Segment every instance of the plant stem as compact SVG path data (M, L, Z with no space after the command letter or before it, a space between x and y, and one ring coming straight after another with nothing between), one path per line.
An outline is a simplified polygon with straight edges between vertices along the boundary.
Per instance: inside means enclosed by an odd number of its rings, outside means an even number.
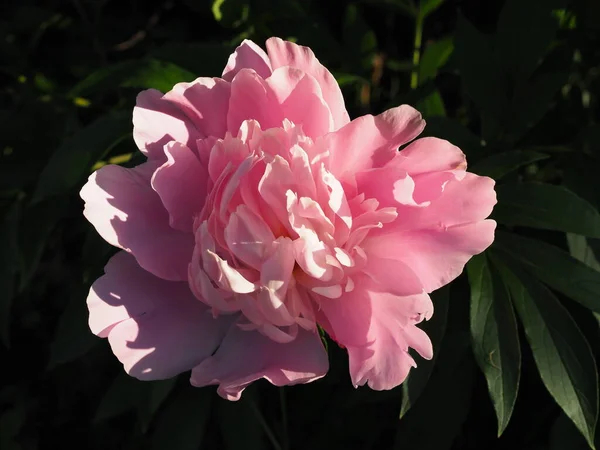
M421 12L420 5L419 5L417 14L415 17L415 32L414 39L413 62L414 67L411 74L411 78L410 85L411 89L417 89L419 82L419 66L421 54L422 37L423 31L424 18Z

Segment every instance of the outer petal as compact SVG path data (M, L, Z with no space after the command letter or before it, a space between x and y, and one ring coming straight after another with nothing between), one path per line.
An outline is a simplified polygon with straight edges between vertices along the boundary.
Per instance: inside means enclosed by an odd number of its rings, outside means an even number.
M90 314L89 321L91 331L102 337L107 337L115 354L130 375L143 380L165 379L190 369L211 355L218 346L234 317L223 316L215 319L209 314L205 305L194 298L186 283L166 281L155 277L141 268L133 257L124 252L119 252L110 260L105 269L105 274L92 285L87 301Z
M187 267L192 255L194 242L193 235L172 229L169 225L169 216L158 195L150 186L150 180L157 164L147 162L130 170L116 165L105 166L92 174L80 194L85 202L84 215L94 226L100 235L108 242L133 254L142 267L160 278L176 281L187 280Z
M398 261L412 270L420 280L426 292L431 292L449 283L462 273L465 265L472 256L480 253L490 246L493 241L496 224L492 219L479 222L446 228L431 230L398 231L386 233L369 235L363 243L363 249L370 256ZM390 289L396 283L402 283L402 278L393 279L389 277Z
M202 210L207 194L208 171L200 162L197 156L185 145L175 142L171 142L165 146L165 153L168 159L162 166L157 169L152 178L152 186L161 198L162 202L169 213L169 220L170 226L178 230L191 233L194 216Z
M267 50L273 70L283 66L288 66L302 70L315 78L321 87L324 99L332 113L335 129L338 129L345 125L349 122L349 117L345 107L344 100L341 91L337 82L333 76L318 60L310 48L302 46L277 38L271 38L266 41Z
M164 98L162 93L153 89L143 91L137 96L136 105L133 111L133 138L140 151L150 158L162 162L166 160L163 150L164 145L171 141L180 142L192 148L196 141L203 136L197 127L180 108Z
M228 129L233 135L237 135L239 129L244 121L253 119L258 121L263 130L270 128L281 127L283 122L284 116L281 107L267 82L254 71L250 69L242 69L236 75L232 81L231 86L231 95L227 120Z
M164 95L164 99L170 102L185 113L189 121L202 133L202 137L213 136L220 138L224 136L227 129L227 113L229 105L230 91L230 83L218 78L211 78L201 77L190 83L178 83L168 92ZM189 145L190 148L195 148Z
M441 186L441 191L430 197L435 198L427 207L417 208L400 204L396 204L399 219L393 224L391 228L407 230L424 229L437 229L457 226L483 220L488 217L497 201L494 189L495 182L492 178L478 176L467 172L462 180L458 180L452 175L450 180L440 185L440 178L430 174L419 175L415 177L416 188L414 192L437 192ZM416 193L414 198L418 199Z
M302 125L302 129L306 135L315 138L334 130L335 127L331 113L323 98L321 89L315 78L301 70L288 67L280 67L266 80L282 109L284 117L297 125Z
M419 174L455 170L462 170L466 169L466 159L464 153L457 147L447 141L433 137L425 137L414 141L403 149L396 158L398 160L395 165L400 169L404 170L412 176Z
M253 41L245 39L236 49L234 53L230 55L226 66L221 77L227 81L231 81L234 77L241 69L246 68L252 69L263 78L270 76L272 71L270 61L266 53L256 44Z
M349 176L359 172L382 166L390 161L396 153L397 148L418 136L425 126L425 122L418 111L406 104L387 111L377 116L366 115L354 120L342 128L325 136L322 141L317 144L322 146L330 152L329 169L338 179L343 180Z
M370 282L365 279L358 279L355 290L339 299L324 299L319 302L321 308L319 313L326 320L320 320L328 333L339 343L348 349L350 364L350 372L354 386L367 384L375 390L391 389L402 383L408 374L410 368L416 365L408 351L409 347L414 349L427 359L432 358L432 349L431 342L425 333L415 326L423 319L431 317L433 306L427 294L405 297L397 297L390 294L372 292L369 288Z
M244 331L233 325L216 353L193 369L191 380L192 385L199 386L218 384L218 392L220 396L229 400L238 400L243 390L253 381L264 378L277 386L289 385L311 382L324 376L328 369L328 358L318 333L299 329L296 339L284 344L276 342L255 331Z

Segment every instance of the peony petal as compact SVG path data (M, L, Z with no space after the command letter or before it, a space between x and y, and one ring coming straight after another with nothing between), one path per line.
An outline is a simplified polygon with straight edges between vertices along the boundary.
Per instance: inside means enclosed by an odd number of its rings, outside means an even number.
M493 241L496 224L494 220L486 220L479 222L433 230L402 230L378 234L369 235L362 245L369 257L381 258L398 261L411 269L421 281L425 292L431 292L449 283L462 273L465 264L472 256L480 253L490 246ZM403 279L388 278L390 289L394 283L402 283Z
M488 217L497 201L494 189L495 182L491 178L478 176L471 173L465 173L463 180L458 180L451 174L449 181L440 174L424 174L415 176L415 199L419 195L428 195L432 200L427 207L417 208L396 204L399 219L393 224L393 228L407 230L445 228L480 221Z
M298 69L312 76L317 81L321 88L322 95L331 112L335 129L339 129L349 122L349 117L345 107L343 96L337 82L333 76L318 60L310 48L298 45L288 41L284 41L279 38L269 38L266 43L268 55L270 59L273 70L282 67L287 66Z
M185 145L175 142L171 142L165 146L165 153L167 157L167 162L157 169L152 178L151 183L153 188L161 198L163 205L169 213L169 220L170 226L178 230L191 233L194 217L201 211L207 196L207 185L208 173L206 168L202 166L197 156Z
M420 134L426 124L418 111L406 104L387 111L377 116L366 115L354 120L342 128L325 136L317 145L322 147L330 152L329 169L340 181L359 172L382 166L390 161L396 154L398 147L410 141Z
M149 159L164 162L166 157L163 151L164 145L171 141L175 141L185 144L192 149L197 139L204 137L197 127L179 107L165 99L162 93L153 89L149 89L138 94L135 107L133 111L133 138L140 151L146 155Z
M408 374L410 368L416 365L408 351L409 347L415 348L425 359L431 359L432 353L431 342L425 333L415 326L422 318L430 316L434 306L426 294L404 297L399 297L386 293L376 293L370 290L371 281L363 278L356 283L356 288L339 299L327 299L319 301L320 309L319 314L326 320L320 320L326 331L339 343L348 349L352 382L356 386L367 384L373 389L380 390L392 389L402 383Z
M466 170L466 158L463 152L457 147L445 140L433 137L424 137L416 140L400 151L397 157L397 167L412 175L435 172L458 170Z
M266 53L256 44L253 41L245 39L235 50L230 56L221 77L227 81L231 81L240 70L246 68L252 69L260 76L265 79L271 75L271 63Z
M87 301L90 315L89 322L92 332L102 337L107 337L115 354L130 375L143 380L165 379L189 370L210 356L218 346L235 317L229 316L213 319L205 305L194 298L186 283L166 281L156 277L142 269L131 255L120 251L110 260L105 269L105 274L92 285Z
M284 117L297 125L301 125L304 133L313 139L334 130L334 123L329 109L322 96L321 88L315 78L301 70L288 67L280 67L266 80L278 102L281 106Z
M263 130L270 128L281 127L283 122L284 116L281 107L267 82L254 71L250 69L242 69L236 74L231 83L231 94L227 119L227 125L228 129L233 135L237 135L241 125L246 120L257 120Z
M80 194L85 203L84 215L94 226L100 235L110 244L121 248L133 254L142 267L158 277L168 280L177 281L187 280L187 266L191 258L194 244L193 235L172 229L169 225L169 216L158 195L150 185L150 179L156 168L156 163L148 162L134 168L129 169L114 165L105 166L92 174Z
M288 343L278 343L256 331L245 331L234 325L230 328L228 333L215 354L198 365L192 370L191 384L196 387L219 384L217 391L220 396L229 400L238 400L243 390L253 381L264 378L276 386L280 386L311 382L323 377L328 369L328 357L318 334L300 328L295 340Z
M238 258L246 264L258 270L264 261L266 252L270 249L275 237L269 228L262 219L256 215L245 205L239 205L234 213L230 216L229 221L224 231L225 240L230 251Z
M163 99L168 101L184 112L189 119L202 134L202 137L214 136L220 138L224 137L227 130L227 115L229 104L231 87L229 83L219 78L211 78L201 77L189 83L178 83L168 92L164 95Z

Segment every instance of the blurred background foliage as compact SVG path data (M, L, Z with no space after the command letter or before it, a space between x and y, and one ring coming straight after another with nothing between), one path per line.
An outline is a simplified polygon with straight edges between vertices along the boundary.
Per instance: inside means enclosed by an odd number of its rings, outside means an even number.
M466 449L583 450L594 446L598 407L597 362L600 350L600 114L600 3L596 0L277 0L4 0L0 5L0 376L0 449L7 450L74 448L91 449L247 450L342 449ZM106 343L88 332L85 297L112 251L84 219L78 191L90 172L107 163L133 165L141 161L131 138L131 113L137 92L145 88L168 89L178 81L191 81L197 76L219 76L230 52L246 37L260 43L273 34L309 46L340 81L352 117L406 103L419 107L429 123L425 134L448 139L465 150L472 171L497 179L499 203L493 215L500 225L495 246L469 263L466 274L434 295L436 315L424 326L434 341L435 361L420 361L403 387L380 393L351 386L345 352L330 342L331 371L326 378L309 385L277 389L264 382L255 383L236 404L219 399L212 388L191 389L185 375L173 380L141 383L126 376Z

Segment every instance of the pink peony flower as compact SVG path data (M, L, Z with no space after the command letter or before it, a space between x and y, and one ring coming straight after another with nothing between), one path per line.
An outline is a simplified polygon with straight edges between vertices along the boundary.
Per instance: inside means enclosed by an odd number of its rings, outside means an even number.
M407 351L413 347L423 358L432 358L432 342L417 325L434 313L428 294L458 277L468 259L491 245L496 222L487 219L496 201L493 180L466 172L465 155L448 141L424 137L397 151L418 136L426 125L417 110L405 105L350 121L337 82L309 49L273 37L267 41L267 54L251 41L244 41L230 58L221 78L203 78L177 85L165 95L153 89L140 93L133 115L134 140L148 161L131 169L110 165L95 172L81 191L86 216L105 240L122 249L107 264L105 274L93 284L88 298L90 330L107 340L129 374L143 380L168 378L191 369L193 386L218 384L218 394L234 401L252 381L263 378L278 386L313 381L326 375L329 361L319 334L318 325L348 351L352 383L380 390L399 386L415 363Z

